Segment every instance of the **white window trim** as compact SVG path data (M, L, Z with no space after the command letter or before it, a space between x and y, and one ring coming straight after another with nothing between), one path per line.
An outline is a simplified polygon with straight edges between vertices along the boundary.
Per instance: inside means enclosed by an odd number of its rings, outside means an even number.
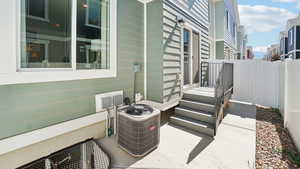
M29 18L30 18L43 21L49 22L49 6L48 2L49 4L48 0L45 0L45 14L44 12L45 18L31 15L29 13L29 9L26 11L28 19Z
M15 31L12 35L15 37L14 43L12 44L8 50L15 46L15 51L6 51L6 53L12 53L12 56L5 56L6 63L1 63L5 66L1 69L0 76L0 85L17 84L31 83L48 82L60 81L79 80L87 79L110 78L115 78L117 75L117 0L110 0L110 49L109 47L110 55L110 64L109 69L87 70L76 70L76 25L75 21L72 24L72 39L75 43L72 42L72 49L71 53L72 57L72 68L42 69L34 69L34 71L29 69L26 71L18 71L20 66L21 50L21 28L20 24L21 14L20 10L21 8L21 0L13 0L15 1L14 5L16 12L13 18L15 23L14 27ZM74 17L76 17L77 9L77 0L73 0L72 15Z

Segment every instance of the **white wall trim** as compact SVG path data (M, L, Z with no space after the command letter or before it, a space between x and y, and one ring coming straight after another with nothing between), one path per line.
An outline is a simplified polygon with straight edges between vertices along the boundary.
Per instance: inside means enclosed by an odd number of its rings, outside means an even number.
M215 41L226 41L223 39L215 39Z
M69 121L55 125L40 129L30 132L12 137L6 139L0 140L0 155L1 155L20 149L40 142L71 132L103 121L106 120L107 116L107 112L100 112L102 113L97 113L92 115Z
M142 3L148 3L154 0L136 0Z
M13 24L10 26L3 27L3 32L7 33L6 34L5 39L7 38L7 42L1 49L4 54L0 58L0 85L16 84L27 83L50 82L56 81L79 80L85 79L106 78L113 78L117 76L117 0L111 0L110 3L111 8L110 9L110 26L111 30L110 35L110 39L111 43L110 48L110 65L109 69L89 70L76 70L76 56L74 52L76 53L76 46L74 47L74 43L72 43L72 63L73 67L70 69L46 69L42 71L30 71L26 71L22 72L17 70L20 66L20 37L21 33L20 23L21 15L20 8L21 4L20 0L15 0L11 1L7 1L1 9L5 7L10 11L12 11L5 15L10 17L4 17L4 23L10 22L7 20L12 20ZM73 16L76 11L77 1L75 0L73 2L72 12ZM74 24L72 30L72 38L76 30L76 24ZM2 12L6 12L6 10L0 10Z
M147 3L144 3L144 98L146 101L147 97Z

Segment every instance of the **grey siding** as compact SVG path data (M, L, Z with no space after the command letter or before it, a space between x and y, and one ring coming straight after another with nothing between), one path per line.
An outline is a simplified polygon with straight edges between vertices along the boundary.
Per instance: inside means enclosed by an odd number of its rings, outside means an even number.
M163 102L167 102L180 97L180 93L181 89L179 75L181 72L181 27L178 25L177 20L177 13L172 9L166 5L164 3L163 18L163 35L164 33L163 46L164 51L163 56L163 70L164 68L163 75Z
M200 46L201 57L206 59L210 57L210 50L209 31L209 5L209 0L172 0L171 2L176 6L181 9L182 9L187 12L187 14L194 18L200 23L201 23L202 27L200 27L198 31L201 33L201 43L200 41L201 48ZM169 0L165 0L165 2L171 1Z
M168 0L166 1L171 1L173 4L182 9L186 11L192 16L194 17L206 27L210 26L209 25L209 17L208 19L209 13L209 1L207 0Z
M182 38L180 25L178 25L177 21L179 17L183 17L185 21L193 25L201 35L200 40L200 50L202 58L209 58L210 54L209 30L208 28L209 24L208 13L208 0L180 0L182 1L174 0L164 0L163 3L163 61L163 101L168 102L180 98L181 88L181 82L179 78L182 70L181 65L181 44ZM196 20L193 19L196 18Z
M210 44L208 30L206 30L202 29L201 32L201 41L200 43L201 47L200 52L201 50L201 58L206 59L210 58L211 54L210 53L210 46L211 48Z
M163 33L162 26L163 22L162 9L162 0L155 0L147 4L147 99L159 102L163 102L163 65Z
M118 3L118 64L117 78L95 79L89 80L67 81L44 83L5 85L0 86L0 110L1 114L0 129L0 139L23 133L73 119L88 115L95 113L95 103L94 98L95 94L119 90L124 90L126 96L132 97L133 93L133 72L132 65L139 62L143 66L143 41L143 4L135 0L120 0ZM144 74L143 69L137 76L137 91L143 94L143 85Z

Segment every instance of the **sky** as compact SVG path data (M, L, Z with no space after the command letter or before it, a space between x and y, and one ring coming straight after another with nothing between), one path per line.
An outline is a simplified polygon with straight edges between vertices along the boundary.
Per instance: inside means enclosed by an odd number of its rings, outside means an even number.
M296 17L300 12L300 0L238 0L239 5L239 9L241 24L246 26L248 37L248 45L253 46L256 58L262 58L268 46L275 43L279 43L279 33L285 29L286 23L288 19Z

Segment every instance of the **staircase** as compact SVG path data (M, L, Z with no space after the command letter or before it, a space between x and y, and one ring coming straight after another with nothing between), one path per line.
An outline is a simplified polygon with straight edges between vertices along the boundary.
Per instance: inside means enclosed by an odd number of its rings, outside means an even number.
M216 100L213 88L198 88L192 89L187 91L183 93L183 97L180 102L178 107L175 110L175 115L170 118L170 122L176 125L189 129L205 134L209 136L214 137L215 133L216 119L215 115L216 109Z
M201 61L201 71L200 75L201 83L200 85L201 87L188 90L183 93L183 96L179 103L179 107L175 108L175 115L170 118L170 122L176 125L187 128L212 137L216 135L218 127L222 120L223 116L223 111L224 103L228 102L233 92L233 72L234 68L233 63L228 63L221 61L222 62L206 60L208 61Z

